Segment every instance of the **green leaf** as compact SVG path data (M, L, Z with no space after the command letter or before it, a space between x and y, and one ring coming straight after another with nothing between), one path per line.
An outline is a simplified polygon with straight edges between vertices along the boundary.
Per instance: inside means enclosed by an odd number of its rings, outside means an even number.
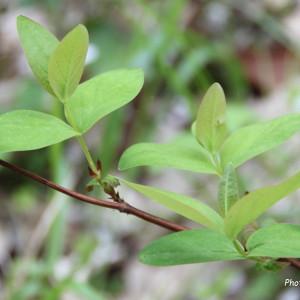
M289 257L300 258L300 225L286 224L277 224L265 227L258 230L251 235L247 242L248 257L257 257L259 256L275 258L287 258Z
M55 36L39 24L32 20L24 16L18 16L17 21L17 27L20 40L22 46L24 50L26 57L34 75L40 83L50 94L54 95L53 91L48 80L48 69L49 59L51 55L56 48L58 46L59 42Z
M80 135L65 123L59 119L51 115L35 111L25 110L17 110L0 115L0 153L16 151L24 151L38 149L61 142L74 136Z
M197 116L195 128L197 140L207 149L212 152L219 149L226 137L227 133L227 129L225 124L226 112L226 102L224 92L222 88L219 83L214 83L208 90L204 96L199 108Z
M281 199L300 188L300 171L293 176L276 185L269 186L259 189L248 194L235 203L231 208L228 213L225 219L225 231L230 238L235 238L240 231L248 224L255 220L257 218L269 208Z
M213 164L210 157L210 153L200 145L193 139L189 137L189 140L185 139L182 141L177 141L165 144L143 143L133 145L126 150L122 155L119 162L119 169L123 170L139 166L150 166L167 167L190 171L202 173L215 174L217 173L216 169Z
M202 229L200 230L191 230L183 231L171 234L156 240L142 250L139 255L140 261L146 264L161 266L186 264L207 262L225 260L237 260L245 258L239 254L232 243L225 235L208 229Z
M144 80L143 71L140 69L121 69L104 73L87 81L80 85L67 104L68 109L72 115L77 128L83 133L89 129L98 121L105 116L128 103L136 97L143 85Z
M242 164L246 161L281 144L298 131L300 130L300 114L291 114L268 121L244 127L236 131L225 141L221 150L221 155L224 165L230 162L236 167Z
M171 210L189 219L206 226L212 229L223 231L223 220L219 214L211 208L198 200L182 195L175 193L147 186L134 183L120 179L126 185L140 193L156 202L165 206Z
M224 216L226 216L228 211L231 207L239 198L239 186L238 181L235 170L232 164L228 164L225 168L224 174L223 175L220 181L219 188L218 198L220 207L222 212Z
M89 41L88 33L86 29L83 25L77 25L72 31L67 34L59 44L51 56L49 63L49 82L56 96L64 103L73 93L77 87L81 78L83 72Z

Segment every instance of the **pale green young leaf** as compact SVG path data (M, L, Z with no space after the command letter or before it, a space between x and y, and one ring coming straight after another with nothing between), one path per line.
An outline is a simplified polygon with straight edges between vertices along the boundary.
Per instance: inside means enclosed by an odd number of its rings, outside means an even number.
M257 218L269 208L281 199L300 188L300 171L293 176L285 180L278 184L269 186L253 191L246 195L234 204L229 211L225 219L225 232L229 237L234 239L243 228L248 224L252 222Z
M143 185L134 183L121 179L120 181L143 195L160 204L165 206L171 210L185 217L198 223L206 226L209 228L221 231L223 231L223 220L219 214L211 208L198 200L182 195L172 192L166 191L148 186Z
M223 174L220 181L219 186L218 199L221 210L224 216L226 216L228 211L231 207L239 198L239 187L238 180L236 175L236 171L231 163L226 166Z
M49 82L56 96L63 102L64 102L73 94L79 83L83 72L89 41L88 33L86 29L83 25L78 25L64 37L50 57L49 66Z
M232 135L227 138L222 147L221 152L222 160L224 164L232 162L235 168L236 167L242 164L246 161L281 144L297 132L300 131L300 114L291 114L268 121L244 127L235 131Z
M300 226L291 224L277 224L265 227L258 230L251 235L247 242L248 257L263 257L280 258L289 257L300 258Z
M224 92L222 88L219 83L214 83L208 90L204 96L200 105L197 116L195 128L196 136L197 140L207 149L212 152L218 150L226 138L227 132L226 123L225 125L226 117L226 102Z
M119 169L122 170L140 166L151 166L166 167L190 171L202 173L214 174L218 173L211 159L209 152L200 145L190 136L189 138L179 139L173 142L164 144L144 143L135 144L128 148L122 155L119 162Z
M17 110L0 115L0 153L32 150L41 148L61 142L79 134L61 120L51 115L35 111L25 110Z
M51 94L54 95L54 93L50 85L48 78L48 69L49 59L51 55L56 48L58 46L59 42L55 36L39 24L36 22L24 16L18 16L17 21L17 28L21 44L25 53L28 63L31 68L33 73L42 86Z
M135 98L142 88L144 80L143 71L140 69L121 69L119 70L110 71L99 75L81 84L66 104L68 109L72 115L77 128L83 133L89 129L100 119L128 103Z
M245 259L235 248L232 242L223 234L207 229L201 229L199 230L187 230L171 234L154 241L143 249L140 253L139 256L140 261L146 264L160 266L187 264L208 262L215 261L236 260Z

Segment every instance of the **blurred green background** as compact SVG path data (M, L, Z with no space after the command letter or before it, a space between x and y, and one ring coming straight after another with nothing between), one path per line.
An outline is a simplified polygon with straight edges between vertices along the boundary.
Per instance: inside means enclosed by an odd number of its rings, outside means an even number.
M172 0L158 1L134 0L130 1L112 0L0 0L0 113L21 108L60 113L60 109L41 89L32 76L18 41L15 23L17 15L22 14L37 20L61 37L79 22L85 24L90 32L90 45L86 69L83 80L107 70L125 67L142 67L145 73L145 85L138 97L129 105L108 116L88 134L87 139L94 157L102 159L106 171L127 178L200 198L214 206L217 194L215 178L181 171L142 168L118 174L117 163L122 152L131 144L143 141L166 142L189 129L202 95L212 82L219 81L226 92L229 105L228 119L232 130L255 120L268 119L287 113L300 111L299 57L300 51L300 3L295 0L268 0L254 1L232 0L222 1ZM214 263L162 268L144 266L137 261L137 253L146 243L168 232L130 216L105 209L78 203L4 169L0 169L0 300L51 299L75 300L79 299L166 300L216 300L220 299L241 300L299 300L300 288L284 288L285 277L300 281L300 272L290 267L276 273L256 269L255 265L245 262ZM4 155L6 159L73 189L83 192L87 181L87 168L79 147L72 142L37 151ZM247 191L285 177L300 168L298 135L283 146L259 157L240 168L240 175ZM260 223L276 221L299 223L300 193L296 194L278 204L261 219ZM122 196L130 203L155 214L186 225L188 221L122 187ZM93 195L104 197L98 190Z

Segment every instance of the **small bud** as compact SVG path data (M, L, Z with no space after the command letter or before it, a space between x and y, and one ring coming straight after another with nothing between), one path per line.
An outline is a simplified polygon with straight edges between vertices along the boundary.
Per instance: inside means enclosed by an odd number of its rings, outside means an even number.
M86 185L85 190L88 192L92 192L94 190L94 186L92 185Z
M88 165L88 170L90 178L91 177L96 177L97 175Z
M96 167L98 171L102 171L102 164L100 160L97 160L96 165Z
M116 187L120 185L120 184L119 180L115 177L110 175L108 175L102 180L102 184L104 187L104 183L105 184L109 185L115 188Z

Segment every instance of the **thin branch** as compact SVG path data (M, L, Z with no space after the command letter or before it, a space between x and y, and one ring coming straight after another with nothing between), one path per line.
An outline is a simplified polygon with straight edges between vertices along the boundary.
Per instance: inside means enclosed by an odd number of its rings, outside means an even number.
M296 259L292 258L283 258L278 260L280 261L288 263L292 266L298 269L300 269L300 261Z
M136 208L125 202L121 202L121 203L104 200L99 199L76 192L63 187L34 173L17 166L13 164L7 162L3 160L0 160L0 165L11 170L29 178L53 189L69 196L75 199L80 201L89 203L93 205L109 208L125 213L135 216L148 222L152 223L169 230L176 231L180 231L189 229L189 228L158 217Z
M93 205L109 208L116 210L122 213L126 213L137 217L151 223L170 230L175 231L181 231L191 229L186 227L158 217L136 208L132 206L125 202L114 202L106 200L103 200L92 197L70 190L59 185L36 174L15 165L7 162L3 160L0 160L0 165L22 175L42 184L62 193L67 195L75 199L80 201L89 203ZM300 261L296 259L288 258L280 258L279 261L286 262L295 268L300 269Z

